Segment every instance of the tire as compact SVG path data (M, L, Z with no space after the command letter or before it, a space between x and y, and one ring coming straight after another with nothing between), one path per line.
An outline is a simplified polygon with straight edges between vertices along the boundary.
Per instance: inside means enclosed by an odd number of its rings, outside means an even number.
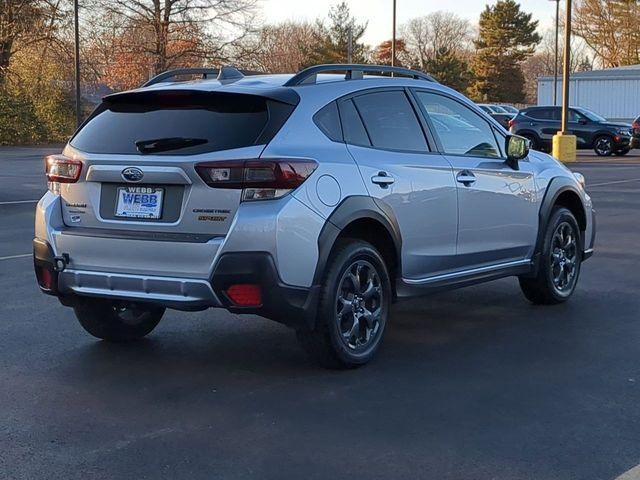
M392 297L392 290L387 268L382 257L376 249L368 243L357 240L345 240L338 243L332 253L324 276L315 328L297 330L297 337L302 346L316 362L327 368L354 368L365 364L371 360L379 349L384 333L389 313Z
M582 258L582 243L578 224L574 216L568 209L560 207L553 210L545 231L542 251L539 260L536 277L519 277L520 286L525 297L534 304L557 304L567 301L574 292L579 276Z
M623 156L629 153L630 151L630 149L626 148L628 149L624 149L616 151L613 153L617 156Z
M135 303L93 298L87 298L78 301L73 307L76 316L80 324L89 334L100 339L113 342L126 342L139 339L150 333L157 325L165 312L164 308Z
M593 145L594 151L598 156L602 156L604 157L613 155L613 140L610 136L606 135L601 135L595 139Z
M528 139L530 143L530 149L532 150L536 150L541 151L541 146L539 140L535 135L529 133L525 133L520 135L524 138Z

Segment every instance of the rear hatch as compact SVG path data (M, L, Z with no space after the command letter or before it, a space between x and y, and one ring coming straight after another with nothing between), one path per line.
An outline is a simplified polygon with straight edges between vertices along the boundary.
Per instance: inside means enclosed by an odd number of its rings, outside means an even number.
M257 94L164 89L166 90L138 91L108 96L72 139L64 155L82 162L82 170L78 182L58 184L62 198L64 223L70 228L126 230L166 233L222 235L227 233L241 199L241 190L213 188L205 183L194 168L199 163L224 162L241 159L257 159L296 106Z

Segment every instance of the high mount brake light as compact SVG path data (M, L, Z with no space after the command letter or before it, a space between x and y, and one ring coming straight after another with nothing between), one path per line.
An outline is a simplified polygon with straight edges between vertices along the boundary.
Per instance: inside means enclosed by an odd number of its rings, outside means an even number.
M317 168L317 164L314 160L302 159L279 159L257 160L244 160L218 161L200 163L195 166L196 171L207 185L213 188L234 189L242 190L242 200L247 201L280 198L301 185L313 172Z
M68 158L62 155L53 155L45 157L45 169L47 180L50 182L67 183L74 183L79 180L82 169L82 163L81 161Z

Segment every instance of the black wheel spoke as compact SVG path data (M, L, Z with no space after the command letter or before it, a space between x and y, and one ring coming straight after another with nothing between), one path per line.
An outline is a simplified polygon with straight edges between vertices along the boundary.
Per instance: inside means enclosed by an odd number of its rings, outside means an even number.
M339 284L336 305L336 320L339 326L342 339L350 349L357 349L366 348L376 336L379 330L383 301L379 275L373 265L364 260L358 260L348 267Z
M557 226L552 236L549 263L551 267L551 273L553 284L558 291L562 293L573 288L575 273L577 266L577 232L574 231L574 227L567 222L564 222Z

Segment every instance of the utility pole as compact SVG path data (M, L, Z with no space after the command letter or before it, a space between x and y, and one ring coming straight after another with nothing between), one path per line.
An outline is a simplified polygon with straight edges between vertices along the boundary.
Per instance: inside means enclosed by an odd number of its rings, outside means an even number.
M554 80L553 101L553 105L556 106L557 104L557 94L558 72L558 58L559 54L558 50L559 28L559 6L560 0L550 0L555 1L556 5L555 28L555 32L554 69Z
M78 0L74 0L74 29L75 43L74 47L75 79L75 104L76 126L80 125L82 119L81 108L80 76L80 59L79 36L79 25L78 4Z
M393 0L393 10L392 19L393 25L392 29L391 62L391 66L395 66L396 62L396 0Z
M568 134L567 130L568 114L569 101L570 59L571 18L572 0L566 0L566 13L565 28L564 45L563 76L563 84L562 113L561 133L564 135Z
M566 0L566 15L564 41L563 78L562 91L563 89L561 129L553 138L553 156L563 162L572 162L576 160L576 151L577 141L576 136L571 134L567 129L568 125L568 119L570 84L570 49L571 27L572 0Z

